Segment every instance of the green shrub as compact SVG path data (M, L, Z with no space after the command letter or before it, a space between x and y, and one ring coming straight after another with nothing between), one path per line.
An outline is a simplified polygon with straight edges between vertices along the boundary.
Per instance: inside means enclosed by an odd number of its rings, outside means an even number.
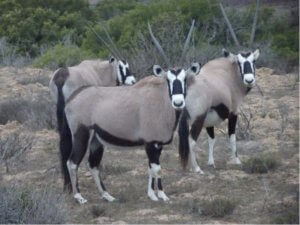
M39 54L39 49L41 46L54 44L62 40L65 35L70 33L72 36L72 40L78 45L80 45L85 31L85 23L89 20L94 20L94 16L93 12L89 7L88 1L84 0L42 0L33 0L29 1L19 0L0 0L0 37L5 36L9 42L17 47L19 53L25 54L29 53L30 56L34 57Z
M79 48L78 46L74 45L69 45L57 44L57 45L52 48L51 48L43 55L35 59L33 63L33 66L41 68L48 68L53 70L59 67L63 67L76 65L77 64L83 60L92 57L90 53L86 51Z
M248 173L267 173L268 171L276 169L279 165L279 163L277 159L271 156L263 156L259 157L254 157L249 159L244 163L243 164L243 170Z

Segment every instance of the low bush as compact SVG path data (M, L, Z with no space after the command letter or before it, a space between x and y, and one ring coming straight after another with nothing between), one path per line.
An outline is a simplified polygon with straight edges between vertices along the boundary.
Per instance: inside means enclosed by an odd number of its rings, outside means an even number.
M18 97L14 97L9 99L7 99L0 101L0 124L5 124L9 121L17 121L20 123L24 124L25 127L31 130L52 129L56 128L55 105L51 99L50 95L48 91L43 90L35 95L26 95Z
M81 49L77 46L72 44L58 44L51 48L42 55L34 60L33 65L34 67L43 68L47 68L53 70L58 69L56 68L63 67L72 66L77 64L85 59L92 58L92 55L88 52Z
M245 162L244 162L242 167L245 172L250 173L266 173L277 168L279 165L279 163L277 159L271 156L262 156L258 157L254 157L249 159Z
M34 139L32 135L30 133L26 132L22 132L21 130L17 130L17 131L4 135L5 134L1 134L0 139L0 164L4 163L6 167L6 172L9 172L9 165L11 166L24 152L31 149Z
M193 200L193 201L190 206L191 212L194 213L201 215L208 216L216 218L220 218L230 214L232 214L232 213L236 206L236 202L227 198L221 197L217 197L211 200L209 200L201 201L197 199Z
M40 224L44 223L53 224L57 224L66 223L68 219L66 209L64 205L64 199L62 195L58 194L51 190L46 188L38 191L34 187L22 189L24 188L13 186L0 186L0 224L6 224L11 223L18 224L22 223L29 224Z

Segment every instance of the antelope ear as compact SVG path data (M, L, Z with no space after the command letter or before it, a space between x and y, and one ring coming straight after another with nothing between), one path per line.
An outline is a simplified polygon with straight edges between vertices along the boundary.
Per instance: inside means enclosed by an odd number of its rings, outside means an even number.
M237 56L234 54L230 52L224 48L223 47L222 52L224 57L227 58L232 62L237 62Z
M154 65L153 68L153 72L155 76L160 77L165 77L166 76L166 72L158 65Z
M110 56L109 59L109 63L111 63L115 61L115 58L112 56Z
M260 54L260 50L258 49L257 49L253 52L254 58L254 60L257 60Z
M188 76L195 76L200 72L201 64L197 62L193 62L190 67L187 71Z

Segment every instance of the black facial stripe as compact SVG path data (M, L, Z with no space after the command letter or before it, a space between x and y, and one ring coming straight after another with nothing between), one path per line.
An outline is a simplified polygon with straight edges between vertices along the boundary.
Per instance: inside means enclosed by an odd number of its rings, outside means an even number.
M177 79L173 82L172 86L173 84L173 91L172 95L177 94L183 94L182 85L182 83Z
M241 54L244 58L248 58L249 55L250 57L251 53L252 52L247 52L249 53L241 53Z
M176 70L172 69L171 71L173 74L177 76L182 70L183 69L178 69Z
M130 72L128 67L126 67L126 77L130 76Z
M124 65L128 64L127 63L125 60L121 60L119 61L123 62Z
M126 82L125 81L125 77L126 78L124 74L123 69L121 65L119 65L119 70L121 75L122 83Z
M244 64L244 72L243 70L244 74L254 73L253 72L249 61L246 61Z

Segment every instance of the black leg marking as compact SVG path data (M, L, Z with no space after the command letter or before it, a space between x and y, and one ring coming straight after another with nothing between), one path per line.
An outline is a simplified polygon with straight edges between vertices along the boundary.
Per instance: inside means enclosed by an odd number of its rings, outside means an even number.
M235 134L236 125L237 121L237 115L236 115L232 113L231 113L228 119L228 131L229 137L231 134Z
M207 127L206 130L210 138L214 139L215 138L214 131L214 127Z
M96 168L98 168L102 159L104 149L102 144L98 141L95 134L91 141L90 146L90 153L88 161L89 161L90 168L98 167Z
M155 178L152 178L151 185L152 190L155 190Z
M157 189L162 191L163 190L161 178L158 178L157 182L158 184L157 183L158 187L159 188Z
M83 158L86 152L87 148L88 141L89 137L89 132L86 126L80 126L77 130L75 134L74 133L74 138L72 146L72 151L69 159L75 164L79 166L79 165Z
M229 117L229 110L227 106L222 103L216 106L210 108L214 110L215 110L220 118L224 120Z
M203 125L206 115L205 113L204 115L202 115L198 117L197 118L192 125L191 128L190 132L191 136L195 142L197 140L201 132Z
M160 143L156 142L146 143L146 151L149 161L149 166L151 169L151 163L154 163L158 165L160 164L159 160L161 153L162 149L162 145Z
M105 190L106 192L106 188L103 182L102 181L101 179L100 182L101 186L104 192Z
M72 145L72 151L69 160L76 164L78 169L80 163L82 160L86 152L87 148L88 141L89 137L89 133L88 129L84 126L80 126L77 130L73 137L74 139ZM79 192L80 192L78 183L78 179L77 172L76 173L76 187L78 191Z

